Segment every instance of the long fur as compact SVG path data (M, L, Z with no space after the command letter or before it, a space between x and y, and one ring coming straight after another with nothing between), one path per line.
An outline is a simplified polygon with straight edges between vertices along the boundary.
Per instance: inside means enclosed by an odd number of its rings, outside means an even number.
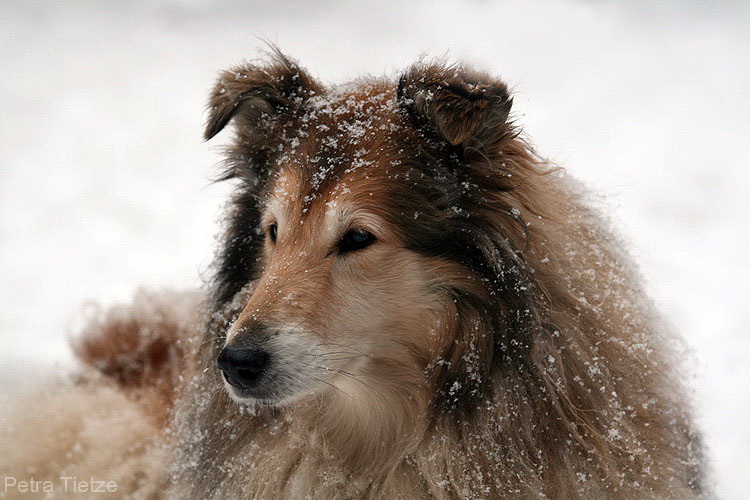
M462 66L419 62L397 80L367 79L337 88L325 88L295 63L276 50L265 65L241 65L222 74L210 98L207 139L233 121L236 138L227 151L225 179L234 179L237 189L229 207L204 327L197 334L184 330L175 366L139 343L136 370L113 369L107 334L84 342L78 352L125 387L134 380L178 380L175 391L156 390L163 411L171 412L171 423L156 432L171 454L169 496L184 498L470 498L547 497L688 498L706 495L701 448L682 384L677 346L655 311L621 242L591 205L583 188L538 157L510 118L512 98L502 81ZM255 405L232 400L215 365L219 351L228 343L252 336L259 323L276 325L286 349L310 354L332 375L299 392L299 397L274 405ZM356 256L338 260L321 250L332 209L357 206L355 216L378 232L378 243ZM282 212L293 220L273 248L261 228Z

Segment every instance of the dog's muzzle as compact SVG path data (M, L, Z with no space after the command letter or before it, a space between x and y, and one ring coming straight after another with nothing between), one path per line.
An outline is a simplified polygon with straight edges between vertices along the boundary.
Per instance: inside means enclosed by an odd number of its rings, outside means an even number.
M240 325L235 333L219 352L216 361L224 380L224 384L229 396L237 402L256 403L273 405L309 393L314 381L328 373L325 368L314 363L317 354L310 345L314 346L316 337L299 329L270 328L255 321L254 324Z

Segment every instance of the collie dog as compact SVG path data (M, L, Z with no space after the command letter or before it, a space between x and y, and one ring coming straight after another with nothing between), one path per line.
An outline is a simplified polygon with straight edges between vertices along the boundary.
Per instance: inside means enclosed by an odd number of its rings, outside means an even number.
M80 358L101 376L88 375L52 396L54 403L34 402L33 433L16 432L12 465L41 473L56 470L123 481L122 492L144 497L165 495L169 498L402 498L406 499L589 498L688 498L706 495L701 449L679 372L680 351L653 308L620 241L587 201L585 190L535 153L511 118L512 97L503 81L464 66L421 61L394 80L370 78L326 88L296 63L276 50L263 64L244 64L224 72L210 95L207 140L231 124L235 135L227 151L224 179L236 182L208 297L141 295L135 308L117 311L91 325L75 346ZM28 452L41 441L54 445L34 463ZM207 318L199 328L190 327L198 314Z

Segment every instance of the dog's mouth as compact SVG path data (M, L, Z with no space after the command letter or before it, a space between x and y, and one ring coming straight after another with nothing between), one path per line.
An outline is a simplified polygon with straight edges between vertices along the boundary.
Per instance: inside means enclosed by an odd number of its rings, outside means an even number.
M238 384L236 379L232 379L226 372L222 372L225 388L231 398L238 403L249 404L256 404L268 406L275 406L284 404L289 401L299 399L300 394L292 388L278 382L270 380L260 381L254 386L249 386ZM268 376L269 379L273 377Z
M251 403L272 406L280 403L286 398L276 390L263 387L244 387L239 385L224 372L222 372L226 390L232 399L241 403Z

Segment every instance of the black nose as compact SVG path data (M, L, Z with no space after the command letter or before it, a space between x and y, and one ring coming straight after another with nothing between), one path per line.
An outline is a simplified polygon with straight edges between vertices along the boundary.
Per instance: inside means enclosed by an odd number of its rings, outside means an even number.
M217 359L217 364L219 368L223 373L225 378L230 385L244 389L250 388L256 385L269 361L269 356L266 351L259 349L252 349L234 348L227 346L220 353Z

